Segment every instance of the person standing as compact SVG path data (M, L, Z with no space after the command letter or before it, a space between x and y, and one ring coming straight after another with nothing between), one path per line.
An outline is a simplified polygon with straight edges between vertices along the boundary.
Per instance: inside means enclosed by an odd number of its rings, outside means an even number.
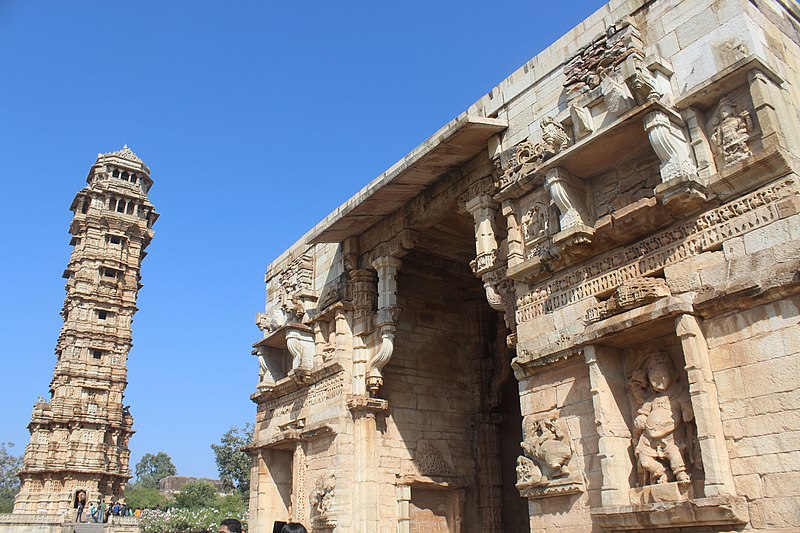
M299 523L295 523L291 522L293 523L288 523L281 528L281 533L307 533L307 529L303 525Z
M83 490L77 493L77 507L76 522L83 522L83 512L85 507L86 499L86 494Z

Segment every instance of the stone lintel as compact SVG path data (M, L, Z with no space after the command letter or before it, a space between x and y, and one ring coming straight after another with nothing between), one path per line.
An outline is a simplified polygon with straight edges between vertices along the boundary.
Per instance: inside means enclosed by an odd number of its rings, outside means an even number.
M675 297L668 296L661 298L655 302L635 308L599 321L586 327L584 333L568 340L569 347L565 348L563 341L538 348L519 346L518 354L511 365L521 370L527 367L537 367L547 365L559 360L568 358L581 352L583 346L600 342L607 345L616 346L618 336L623 338L619 343L630 344L632 338L639 336L643 339L652 338L661 329L666 333L674 330L672 321L667 319L682 314L693 314L694 310L691 303Z
M593 509L591 513L593 520L603 528L615 531L651 531L655 529L703 526L746 524L749 519L746 500L742 497L730 496L694 499L671 502L662 502L633 505L609 506Z

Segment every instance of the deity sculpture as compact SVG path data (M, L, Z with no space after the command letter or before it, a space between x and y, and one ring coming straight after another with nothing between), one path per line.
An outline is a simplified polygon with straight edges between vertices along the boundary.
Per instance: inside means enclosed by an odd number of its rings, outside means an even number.
M536 421L526 429L525 440L519 444L523 448L524 455L519 457L517 463L517 487L542 485L548 483L551 479L568 476L570 471L567 465L571 458L572 452L568 437L555 418Z
M687 472L686 457L692 458L691 447L693 443L693 429L691 422L694 416L688 393L685 388L678 380L678 373L675 369L669 356L662 352L656 352L648 357L642 367L631 374L628 390L639 409L633 423L632 439L640 471L644 474L643 484L661 484L670 481L667 472L667 466L678 483L688 483L690 478Z
M749 112L745 111L736 114L736 104L725 96L720 101L717 113L713 123L713 132L711 136L724 158L726 167L734 164L752 155L747 143L752 125Z
M319 518L327 518L333 503L336 479L334 473L327 476L320 476L317 480L313 498L314 502L313 504Z

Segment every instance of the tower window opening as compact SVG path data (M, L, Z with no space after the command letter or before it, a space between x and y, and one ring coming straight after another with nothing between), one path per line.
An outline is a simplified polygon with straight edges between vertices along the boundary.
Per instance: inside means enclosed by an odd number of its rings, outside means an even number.
M122 213L124 212L125 202L122 200L118 200L117 203L116 207L116 211Z
M120 236L116 235L108 235L107 238L108 242L112 244L119 245L122 243L122 239Z
M80 212L84 214L88 212L89 202L90 204L90 199L86 198L82 201Z
M98 360L102 359L103 354L102 350L96 349L90 349L90 352L93 358Z
M124 181L128 181L128 172L123 172L122 174L122 178Z
M114 178L118 178L120 174L119 171L120 170L115 169L112 171L112 175Z
M133 212L135 204L132 202L128 202L126 206L126 214L133 214Z
M109 278L113 278L115 279L120 277L120 271L119 271L115 269L104 267L106 268L102 268L102 273L103 277Z
M109 312L105 310L97 310L97 315L99 320L106 320L109 316Z

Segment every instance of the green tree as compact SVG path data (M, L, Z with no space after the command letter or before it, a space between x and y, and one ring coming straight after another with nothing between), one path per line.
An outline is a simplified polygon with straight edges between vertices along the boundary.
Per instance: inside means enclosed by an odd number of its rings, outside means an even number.
M169 455L163 452L159 452L156 454L145 454L135 467L136 476L139 486L149 488L158 489L159 480L169 476L175 475L177 471Z
M130 508L153 509L157 507L165 508L171 505L172 501L160 493L158 489L142 486L139 483L129 484L125 491L125 502Z
M5 513L12 511L15 497L19 489L19 480L16 474L22 465L22 457L11 454L9 450L15 446L12 442L6 443L0 442L0 512Z
M244 495L249 494L250 482L250 468L251 462L249 456L241 449L250 443L253 431L253 424L247 423L241 428L234 426L222 436L220 443L211 445L213 450L221 481L225 490L236 490Z
M175 496L176 507L185 508L214 507L217 502L218 495L216 487L207 480L200 480L192 481L185 484Z

